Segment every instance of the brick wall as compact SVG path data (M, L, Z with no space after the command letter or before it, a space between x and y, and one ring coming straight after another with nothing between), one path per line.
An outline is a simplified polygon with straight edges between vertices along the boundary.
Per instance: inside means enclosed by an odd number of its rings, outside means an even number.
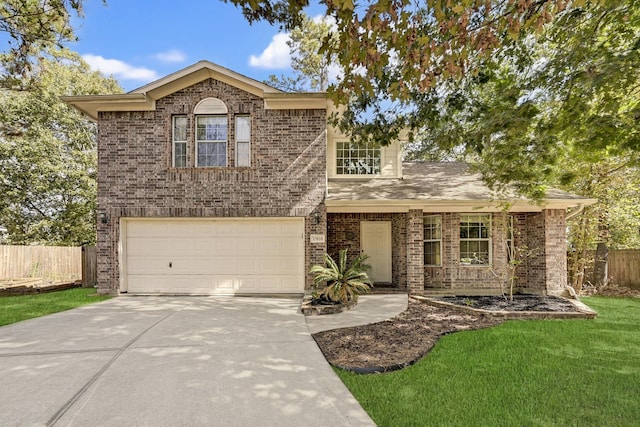
M338 254L341 249L348 249L349 259L352 259L360 253L360 221L391 221L392 225L392 279L395 286L401 288L406 288L406 228L405 224L406 220L406 214L397 214L385 213L381 214L371 213L354 214L333 213L328 214L327 225L328 223L327 235L327 247L328 253L334 256Z
M492 214L491 224L492 250L492 270L489 266L473 265L460 265L460 213L440 213L442 220L442 266L424 266L424 273L425 281L424 285L426 289L445 289L496 292L500 290L500 283L494 272L500 276L501 280L505 280L507 259L506 238L507 234L506 227L506 213L498 212Z
M424 290L424 261L423 214L422 210L417 210L413 209L408 211L407 218L407 285L411 293L422 294Z
M109 224L98 224L98 286L102 292L115 293L120 279L118 260L119 218L124 217L306 217L307 240L311 233L323 234L326 221L323 204L326 187L326 110L264 110L263 99L221 82L209 79L157 100L155 112L101 112L98 124L98 210L109 215ZM193 109L199 101L209 97L218 98L227 104L229 121L228 150L227 156L229 168L171 168L171 117L175 114L187 114L189 122L187 149L187 164L194 166L195 149ZM251 115L252 155L250 168L234 168L234 118L236 114ZM307 243L306 264L310 265L320 261L326 245ZM320 213L320 224L315 224L314 211ZM307 288L311 283L311 278L307 277Z
M442 266L423 266L423 214L421 210L412 210L407 214L328 214L328 251L336 255L340 249L347 248L354 256L360 251L360 221L392 221L392 248L393 280L396 286L409 289L413 293L422 293L424 289L449 289L455 292L496 293L501 290L501 282L508 293L508 261L507 238L508 214L501 212L491 213L492 267L479 265L462 265L459 260L460 230L460 213L440 213L442 220ZM566 263L564 210L555 210L538 213L514 213L514 244L525 252L532 251L532 256L524 255L516 271L517 279L514 290L535 293L560 293L566 281Z

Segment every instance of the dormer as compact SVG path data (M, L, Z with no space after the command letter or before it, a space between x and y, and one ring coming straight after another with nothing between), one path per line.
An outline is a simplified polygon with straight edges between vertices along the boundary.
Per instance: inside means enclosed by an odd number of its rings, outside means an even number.
M356 143L328 123L327 128L327 170L329 179L370 179L374 178L389 179L402 178L402 142L398 140L393 141L387 146L375 142L367 143ZM336 109L330 103L326 114L331 115Z

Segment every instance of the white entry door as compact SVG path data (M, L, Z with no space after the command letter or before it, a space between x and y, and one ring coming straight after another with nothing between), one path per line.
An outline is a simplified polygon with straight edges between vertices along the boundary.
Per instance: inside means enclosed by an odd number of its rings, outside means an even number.
M367 261L373 268L369 271L369 275L373 282L380 283L390 283L392 278L392 255L391 250L392 246L391 237L391 231L392 229L390 221L361 221L361 251L370 257Z

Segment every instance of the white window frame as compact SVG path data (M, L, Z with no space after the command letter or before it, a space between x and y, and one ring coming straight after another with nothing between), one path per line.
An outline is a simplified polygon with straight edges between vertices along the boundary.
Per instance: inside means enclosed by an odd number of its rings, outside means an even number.
M492 261L492 243L491 232L492 218L491 214L476 214L471 213L460 215L459 228L459 261L461 265L468 266L474 266L485 267L490 265ZM463 256L463 243L468 241L469 243L478 242L487 242L487 257L485 261L482 257L477 255L479 251L475 252L473 256ZM463 234L464 224L467 224L467 231L470 231L469 224L474 224L476 223L480 224L478 231L479 236L470 237L468 236L463 238ZM482 229L486 229L486 237L482 236ZM472 252L468 250L464 254L468 255Z
M427 243L438 243L438 253L435 257L439 258L439 262L435 264L428 264L426 260L426 251L424 251L424 265L437 267L442 266L442 215L439 214L435 215L425 215L423 218L423 225L424 235L423 247L425 247ZM438 227L436 228L430 228L430 230L436 230L436 236L434 239L433 235L427 237L427 225ZM431 220L438 220L432 223Z
M512 261L512 254L514 251L515 237L514 239L515 232L514 227L515 219L514 221L514 215L507 214L507 233L506 240L507 258L508 263Z
M382 156L382 150L381 145L373 142L364 142L358 143L346 140L342 141L336 141L335 145L336 165L336 176L377 176L381 174ZM371 171L366 169L371 167ZM353 152L357 155L352 156Z
M251 155L252 150L251 137L251 117L248 115L239 115L235 117L235 141L235 167L251 167L252 162ZM239 121L246 119L248 123L248 135L247 139L240 139L238 130L240 129ZM248 144L248 158L245 164L241 164L239 145L241 144Z
M176 167L181 168L187 167L188 155L187 157L188 124L188 115L176 115L172 117L172 167ZM176 166L176 144L184 144L184 165ZM177 139L176 130L176 123L177 119L184 119L185 125L184 140Z
M227 115L213 114L206 114L204 115L195 115L195 143L196 167L209 167L213 168L218 167L228 167L228 134L229 132L228 119ZM224 119L226 127L226 139L199 139L198 130L198 123L199 119L206 118L210 118L212 117L217 118ZM224 165L201 165L199 161L199 151L201 143L217 143L221 144L224 143Z

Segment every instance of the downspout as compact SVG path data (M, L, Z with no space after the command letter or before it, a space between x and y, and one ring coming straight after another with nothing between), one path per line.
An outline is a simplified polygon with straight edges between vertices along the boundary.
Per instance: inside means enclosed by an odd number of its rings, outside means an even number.
M566 215L565 220L569 220L583 211L585 206L582 204L578 204L578 208L577 210Z

